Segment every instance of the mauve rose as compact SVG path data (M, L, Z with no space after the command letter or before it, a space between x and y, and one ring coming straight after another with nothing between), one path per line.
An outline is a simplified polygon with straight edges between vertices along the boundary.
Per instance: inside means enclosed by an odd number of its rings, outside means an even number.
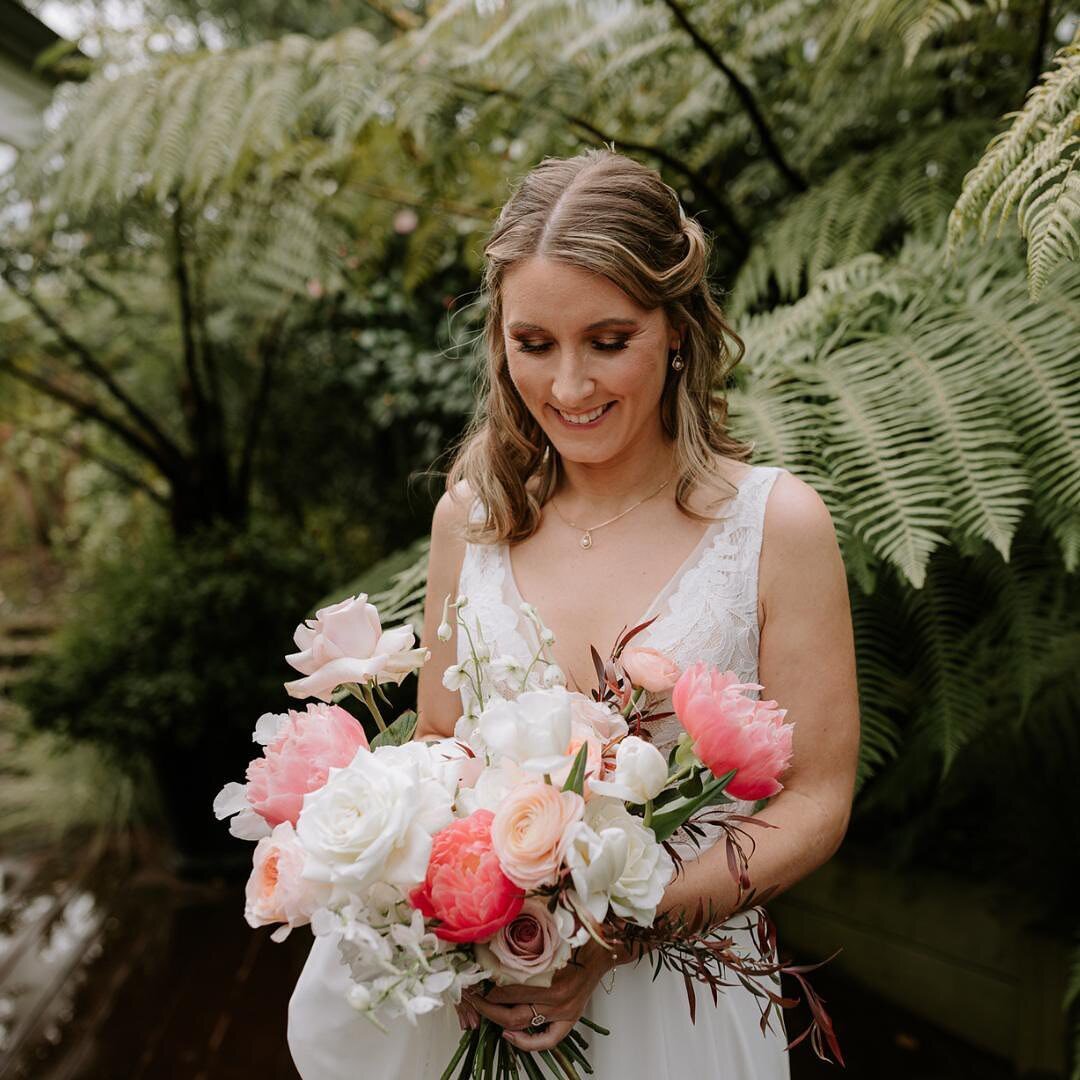
M440 920L432 930L439 939L454 942L473 942L485 940L517 916L522 907L524 892L513 884L503 871L492 845L491 826L493 815L490 810L479 810L466 818L457 820L434 834L425 881L409 894L409 902L427 918Z
M792 757L793 723L784 723L785 709L779 709L775 700L763 701L751 698L742 692L748 689L764 689L761 684L739 682L735 672L720 672L699 662L686 669L672 691L672 706L683 726L693 740L695 754L718 777L735 768L735 775L724 791L735 799L756 800L776 795L783 787L778 778L789 765Z
M676 663L664 654L654 648L635 646L629 646L621 653L620 658L623 668L633 684L650 692L665 693L673 688L682 673Z
M525 901L521 911L514 920L502 928L487 942L476 946L477 959L489 972L496 983L549 987L556 971L567 963L573 947L560 930L560 920L564 924L562 928L568 938L573 930L573 915L558 907L554 915L548 909L546 899L530 896Z
M301 698L311 695L329 703L335 687L347 683L401 683L406 676L421 666L430 655L428 648L413 648L415 637L410 623L384 631L376 607L368 602L366 592L317 610L315 618L297 626L293 639L301 651L285 656L286 661L307 677L283 684L290 696Z

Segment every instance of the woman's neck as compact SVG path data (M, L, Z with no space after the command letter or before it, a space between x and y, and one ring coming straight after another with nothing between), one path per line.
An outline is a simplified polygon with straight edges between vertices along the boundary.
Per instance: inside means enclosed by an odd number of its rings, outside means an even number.
M632 457L599 463L587 463L558 459L559 478L553 495L558 498L560 509L572 519L575 512L584 512L595 516L614 515L656 492L660 486L673 477L675 455L673 442L667 442L643 453L637 447Z

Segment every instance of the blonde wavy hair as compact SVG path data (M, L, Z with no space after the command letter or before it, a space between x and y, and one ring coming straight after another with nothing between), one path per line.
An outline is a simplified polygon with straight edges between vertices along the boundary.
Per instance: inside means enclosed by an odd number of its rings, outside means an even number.
M445 481L452 498L463 480L486 509L486 521L467 521L463 536L472 543L513 543L529 537L539 526L542 507L558 485L560 456L520 397L510 377L504 341L502 279L509 266L531 257L544 257L605 276L641 306L651 310L662 305L673 326L686 325L679 348L686 366L677 372L668 364L660 405L663 430L675 445L676 503L682 512L699 521L713 520L690 509L686 498L698 483L706 484L716 478L715 456L747 462L754 445L737 440L727 432L727 403L720 390L746 350L743 342L727 323L706 277L711 245L698 221L685 215L676 192L652 169L607 148L591 148L571 158L545 158L524 176L499 214L484 250L486 261L481 290L489 302L483 333L487 356L480 375L480 405L458 443ZM738 347L734 356L727 345L729 336Z

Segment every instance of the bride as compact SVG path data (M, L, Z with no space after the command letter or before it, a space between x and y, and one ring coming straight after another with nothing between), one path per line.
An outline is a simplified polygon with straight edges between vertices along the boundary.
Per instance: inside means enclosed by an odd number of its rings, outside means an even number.
M859 732L853 637L845 573L829 512L816 491L786 469L748 464L751 447L729 436L720 388L734 363L725 342L729 329L707 285L708 241L657 173L606 148L565 159L547 158L528 174L503 209L486 248L486 394L453 464L433 518L422 643L432 651L419 676L417 738L450 736L470 694L441 686L441 672L467 655L467 642L436 637L444 596L468 595L463 617L477 621L493 652L529 660L540 643L536 625L521 609L528 602L555 639L549 650L572 688L587 693L596 681L589 646L606 656L622 630L653 619L632 643L659 649L683 667L699 659L762 686L795 723L794 758L782 791L757 815L777 828L755 830L750 872L754 888L786 889L830 858L845 834L853 792ZM702 986L692 1023L682 976L621 954L615 959L589 941L547 987L501 987L383 1034L345 1002L346 973L333 935L317 937L289 1003L287 1044L303 1080L440 1076L466 1028L487 1015L522 1050L554 1047L583 1014L612 1032L590 1039L589 1057L598 1080L704 1077L773 1080L788 1077L787 1033L775 1010L763 1034L759 999L737 983L723 989L716 1004ZM692 915L701 899L722 913L716 922L748 955L756 955L722 848L707 842L689 849L658 910ZM652 740L666 754L681 730L674 715L650 724ZM749 814L753 805L735 803L725 809ZM670 694L655 711L670 711Z

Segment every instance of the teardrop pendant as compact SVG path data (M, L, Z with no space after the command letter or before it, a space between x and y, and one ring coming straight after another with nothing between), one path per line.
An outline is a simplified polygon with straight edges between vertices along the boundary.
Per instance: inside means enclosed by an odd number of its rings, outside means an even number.
M592 545L592 540L590 532L587 529L580 540L580 545L584 548L590 548Z

